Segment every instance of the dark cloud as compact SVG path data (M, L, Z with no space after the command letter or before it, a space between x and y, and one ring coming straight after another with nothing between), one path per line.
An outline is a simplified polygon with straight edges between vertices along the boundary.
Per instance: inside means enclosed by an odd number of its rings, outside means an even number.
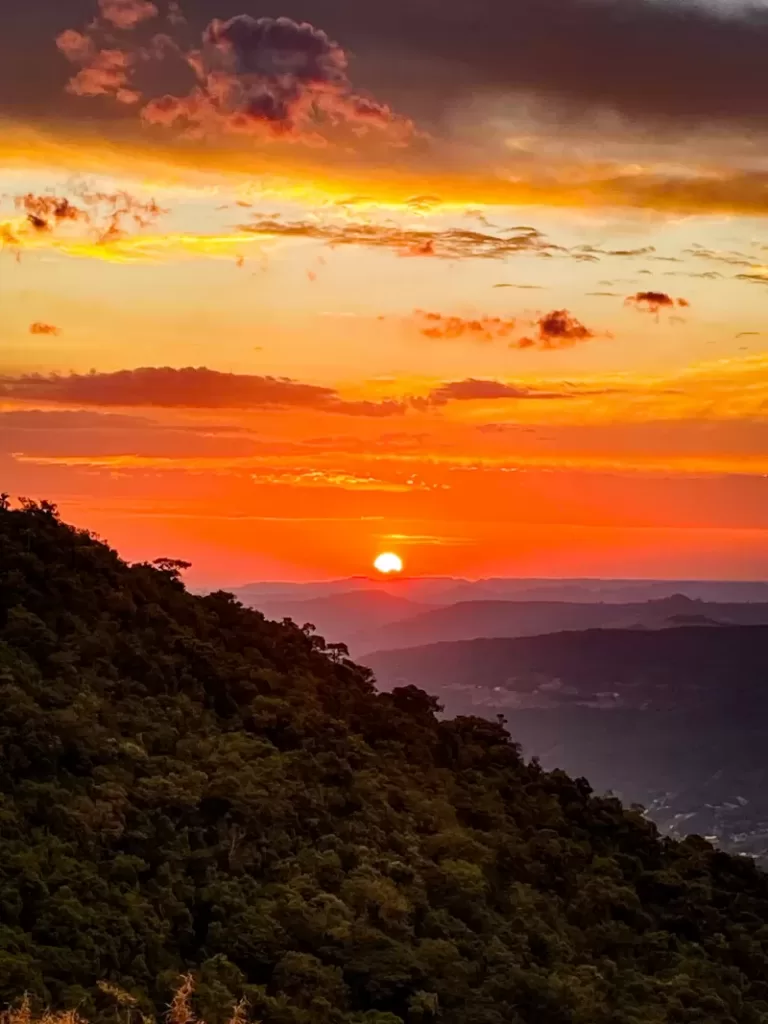
M240 225L240 230L269 237L306 238L325 242L331 246L353 245L388 249L402 256L430 256L446 259L481 258L490 259L502 259L514 254L524 252L545 256L567 251L549 242L541 232L531 227L513 228L503 234L495 234L465 229L409 229L386 224L364 223L325 224L312 221L285 221L278 218L260 218L248 224Z
M562 109L616 111L630 121L673 123L685 129L718 122L734 125L765 126L768 119L764 97L768 91L768 12L763 5L681 0L458 0L439 5L435 0L391 0L382 4L361 3L357 0L295 0L289 12L298 25L305 21L320 25L354 55L354 80L394 105L409 103L412 115L427 117L436 125L465 96L533 94L545 99L550 117ZM93 16L93 0L37 0L33 3L6 3L0 70L0 92L5 110L47 112L61 85L61 68L50 60L49 38L74 24L86 25ZM221 0L185 0L185 13L197 32L222 12Z
M312 0L312 10L338 13L347 19L350 42L359 53L363 42L394 55L400 46L408 57L395 65L403 78L402 89L418 89L430 98L435 112L453 104L460 95L485 91L498 94L531 93L547 100L552 115L558 99L566 110L582 111L585 106L615 111L632 120L681 123L688 127L720 121L767 124L768 118L763 98L768 90L768 13L763 6L688 2L681 0L483 0L455 0L450 5L402 0L362 8L348 0ZM387 76L383 60L376 64L379 75Z
M30 324L29 333L33 335L46 335L57 336L61 334L61 328L44 322L37 321Z
M570 314L568 310L557 310L544 315L536 322L537 334L532 337L525 337L511 343L510 347L522 349L535 348L541 350L551 350L567 348L595 337L595 333Z
M140 104L141 117L146 123L177 129L196 138L221 133L285 136L295 139L319 140L340 127L357 136L373 128L384 131L392 141L403 143L413 136L413 124L370 96L354 90L347 76L348 57L342 47L314 25L284 17L254 17L244 14L224 20L216 17L207 25L199 42L190 44L185 24L173 9L151 38L129 36L126 31L160 15L157 6L144 0L99 0L102 15L81 31L69 27L57 37L58 48L66 58L80 68L68 83L67 90L76 96L110 96L127 105ZM183 91L163 92L160 86L164 64L185 66L191 86ZM113 29L123 29L122 38L116 38Z
M691 304L684 298L674 298L666 293L657 291L642 291L626 298L625 303L634 307L642 312L647 312L658 315L662 309L687 308Z
M0 376L0 398L88 406L223 409L271 408L276 409L303 408L357 416L383 417L401 414L407 409L404 403L395 401L343 401L334 389L302 383L286 378L225 373L202 367L193 368L145 367L132 370L88 374Z

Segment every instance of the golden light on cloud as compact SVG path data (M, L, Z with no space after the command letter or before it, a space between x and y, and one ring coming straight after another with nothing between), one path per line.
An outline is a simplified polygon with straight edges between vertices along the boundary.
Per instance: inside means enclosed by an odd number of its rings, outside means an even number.
M379 555L374 562L374 566L377 571L385 575L400 573L403 569L403 564L402 560L397 554L390 552L386 552Z

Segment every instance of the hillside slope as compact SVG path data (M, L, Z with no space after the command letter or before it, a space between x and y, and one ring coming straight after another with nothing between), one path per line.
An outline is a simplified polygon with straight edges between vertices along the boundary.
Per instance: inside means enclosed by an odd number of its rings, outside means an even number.
M643 803L663 830L677 836L696 831L715 838L724 848L756 856L768 867L768 688L768 627L715 627L697 626L659 631L595 630L516 639L478 640L383 652L366 659L384 686L415 684L437 694L449 714L480 713L492 719L502 713L527 755L539 757L544 767L560 767L587 778L600 791L610 790L627 801Z
M594 798L586 782L525 764L501 726L473 718L437 721L434 701L414 688L377 695L368 674L293 627L271 623L222 594L194 598L184 590L173 567L125 566L109 548L60 523L51 507L29 505L19 512L0 504L0 998L4 1003L24 993L105 1021L113 1013L99 979L122 985L151 1013L160 1013L183 968L196 970L200 1012L218 1022L242 994L264 1024L399 1024L631 1024L698 1021L757 1024L768 1015L768 881L749 861L718 854L701 841L662 842L651 824L614 801Z

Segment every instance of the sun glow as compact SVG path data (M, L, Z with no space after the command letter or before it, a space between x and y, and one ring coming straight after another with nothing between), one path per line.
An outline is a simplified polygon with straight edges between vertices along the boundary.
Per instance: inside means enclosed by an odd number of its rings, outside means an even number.
M397 555L390 552L379 554L374 562L374 566L380 573L385 574L400 573L403 568L403 563L401 558Z

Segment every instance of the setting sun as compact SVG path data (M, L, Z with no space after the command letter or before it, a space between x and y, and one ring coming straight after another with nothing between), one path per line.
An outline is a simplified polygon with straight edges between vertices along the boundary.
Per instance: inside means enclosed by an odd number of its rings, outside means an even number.
M397 555L390 552L379 554L374 562L374 566L380 573L385 574L398 573L402 571L403 567L402 559Z

